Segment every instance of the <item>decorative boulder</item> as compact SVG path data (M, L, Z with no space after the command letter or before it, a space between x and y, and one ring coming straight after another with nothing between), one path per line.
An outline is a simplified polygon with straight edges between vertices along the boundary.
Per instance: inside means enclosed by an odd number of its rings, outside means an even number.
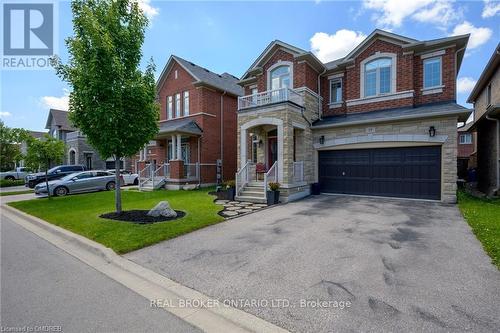
M148 216L159 217L157 216L172 217L177 217L177 213L172 209L167 201L161 201L152 209L147 213Z

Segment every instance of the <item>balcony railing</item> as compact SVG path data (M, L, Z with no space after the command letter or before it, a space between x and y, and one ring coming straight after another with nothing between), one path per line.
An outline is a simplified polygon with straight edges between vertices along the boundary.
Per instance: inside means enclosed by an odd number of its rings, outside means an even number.
M70 140L74 140L76 139L85 137L85 135L80 131L73 131L75 132L70 132L66 134L66 141Z
M261 106L277 103L289 101L294 103L300 106L303 106L303 96L291 89L287 88L279 88L281 89L271 90L254 94L240 97L238 97L238 110L241 110Z

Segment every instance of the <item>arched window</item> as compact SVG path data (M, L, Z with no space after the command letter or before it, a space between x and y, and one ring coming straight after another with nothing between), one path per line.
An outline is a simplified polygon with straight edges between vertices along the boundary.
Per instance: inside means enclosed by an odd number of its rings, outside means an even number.
M73 149L69 151L69 164L71 165L75 165L76 163L76 154L75 149L74 151Z
M391 79L392 66L393 66L391 58L379 58L369 62L365 64L364 69L364 93L365 97L373 96L377 95L391 92Z
M282 88L291 88L291 85L290 66L286 65L282 65L284 66L279 66L275 68L270 72L270 76L271 90L274 90Z

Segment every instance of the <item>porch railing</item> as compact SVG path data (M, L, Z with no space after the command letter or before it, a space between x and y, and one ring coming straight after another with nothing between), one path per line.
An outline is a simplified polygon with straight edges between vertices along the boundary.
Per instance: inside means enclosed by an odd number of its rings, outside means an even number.
M303 182L304 180L304 161L295 161L293 164L293 181L296 183Z
M199 173L200 167L199 163L186 163L188 164L184 164L184 177L189 180L198 179L199 179Z
M268 184L272 182L277 182L278 180L278 171L277 160L269 169L264 175L264 191L267 191L268 189Z
M247 161L241 169L236 173L235 182L235 189L236 195L240 195L241 191L249 181L250 179L250 171L251 161Z
M238 110L261 106L276 103L288 101L292 102L301 106L304 104L302 95L289 88L284 88L276 89L245 96L238 97Z
M139 171L139 177L138 175L139 183L138 181L139 188L143 188L146 183L153 180L153 172L154 172L153 168L153 164L147 164L144 168Z

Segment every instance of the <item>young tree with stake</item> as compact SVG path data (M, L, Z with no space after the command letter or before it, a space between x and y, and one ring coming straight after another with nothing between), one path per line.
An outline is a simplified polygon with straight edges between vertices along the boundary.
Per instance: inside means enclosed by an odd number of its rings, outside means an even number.
M159 106L156 100L156 88L154 76L155 67L151 59L143 73L140 69L141 50L148 21L135 0L73 0L71 5L73 14L73 25L74 35L66 40L69 53L68 64L63 64L58 57L52 59L52 64L61 78L69 83L72 88L69 107L71 120L86 136L90 144L105 158L113 157L115 161L116 176L115 205L117 214L122 211L120 185L120 162L121 158L133 155L148 143L158 131Z

